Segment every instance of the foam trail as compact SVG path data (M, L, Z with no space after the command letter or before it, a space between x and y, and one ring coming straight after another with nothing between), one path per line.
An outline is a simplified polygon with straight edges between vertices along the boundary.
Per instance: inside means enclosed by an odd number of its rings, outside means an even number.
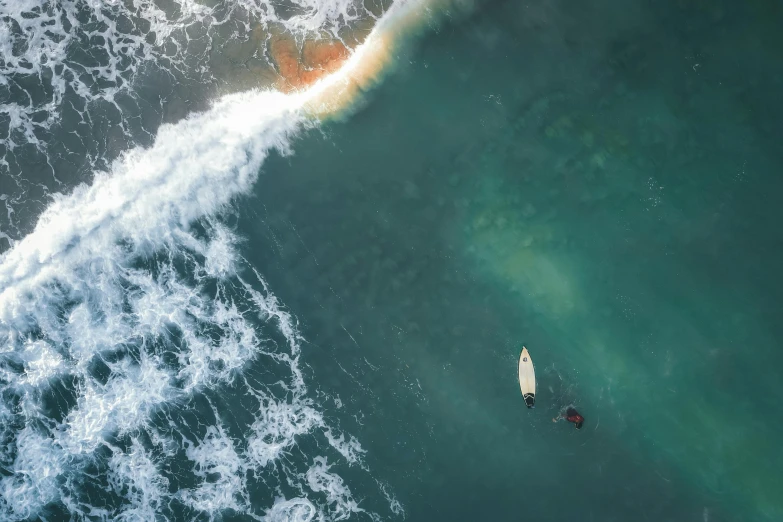
M115 431L121 434L130 432L144 423L152 410L171 399L174 392L169 382L170 377L160 362L143 357L139 365L125 359L114 369L107 384L102 386L93 379L86 379L87 383L81 390L77 407L71 411L66 420L68 429L59 440L61 446L71 454L78 454L95 451L104 441L107 431Z
M351 515L362 513L364 510L360 508L353 498L349 489L338 475L331 473L329 465L324 457L316 457L313 464L306 474L306 479L309 486L314 492L325 494L329 508L328 519L337 521L348 519Z
M258 272L252 282L239 275L246 265L235 249L239 239L219 219L237 197L250 193L264 159L274 150L287 154L295 134L322 118L341 113L372 83L389 60L394 35L407 25L425 19L426 10L420 1L395 3L341 69L304 91L288 94L259 90L224 96L209 110L160 128L152 147L132 149L112 163L108 173L96 173L92 185L81 184L70 195L58 195L40 217L33 231L0 256L0 391L4 426L16 426L1 457L12 475L0 480L0 514L10 520L24 520L57 503L74 518L141 518L177 507L214 518L226 509L255 516L249 484L276 484L277 496L264 516L267 520L324 518L377 517L360 506L343 480L329 469L326 455L295 455L293 450L302 437L314 437L331 457L362 466L363 450L356 439L333 429L310 399L299 363L301 339L292 316L283 309ZM227 417L218 407L202 412L197 404L212 401L210 391L227 386L254 412L250 421ZM191 462L190 480L198 484L169 494L166 486L182 472L169 469L181 454ZM95 503L82 485L96 480L124 499L121 503ZM250 364L272 374L268 383L262 373L244 374ZM85 471L90 465L99 465L98 479ZM394 513L403 512L395 500Z
M185 504L199 511L211 514L215 514L227 509L241 512L246 504L246 487L244 479L241 473L244 463L237 452L234 443L226 434L223 428L219 426L210 426L204 439L195 444L187 443L187 456L194 464L194 472L203 482L195 489L181 492L181 497Z
M22 520L33 517L43 506L59 498L58 478L64 471L66 464L66 456L52 439L42 436L30 428L24 428L17 436L15 442L17 453L11 469L14 475L0 479L0 490L5 506L5 515L12 519Z
M323 425L323 420L320 414L312 408L304 404L293 404L272 400L265 400L260 412L252 426L252 433L247 442L247 453L253 464L259 468L263 468L277 460L284 452L295 444L296 437L309 432L315 427Z
M315 516L317 512L317 508L308 500L304 498L296 498L288 500L279 497L271 508L264 517L264 522L310 522Z
M119 514L115 520L125 521L140 520L154 520L166 494L169 481L160 474L158 467L151 454L138 439L133 438L128 453L115 449L109 461L109 482L114 492L129 500L128 504Z
M34 231L3 256L0 266L0 319L11 325L23 302L22 295L55 279L67 280L72 269L90 260L101 262L107 257L106 246L114 248L122 237L134 240L129 255L151 253L155 246L176 240L175 234L185 233L189 225L199 218L214 215L225 207L236 195L247 192L253 185L259 168L270 149L289 151L289 139L304 121L296 111L301 105L301 97L255 91L222 98L210 111L190 117L176 125L162 126L152 149L134 149L112 165L111 175L99 173L91 186L82 185L68 196L59 196L42 214ZM114 250L113 254L121 258L125 253Z

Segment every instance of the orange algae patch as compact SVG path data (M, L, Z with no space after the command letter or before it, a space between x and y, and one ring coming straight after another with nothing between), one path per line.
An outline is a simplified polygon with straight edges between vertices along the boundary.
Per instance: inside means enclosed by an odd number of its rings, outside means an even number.
M280 76L278 87L283 93L308 87L324 76L338 70L349 56L349 51L342 42L335 40L322 39L305 41L300 48L294 39L283 36L277 36L270 40L269 51Z

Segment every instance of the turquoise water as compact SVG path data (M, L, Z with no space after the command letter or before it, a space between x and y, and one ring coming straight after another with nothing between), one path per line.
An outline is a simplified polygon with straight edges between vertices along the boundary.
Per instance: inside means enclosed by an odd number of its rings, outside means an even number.
M363 442L373 472L391 485L412 520L775 520L782 514L779 399L781 260L780 206L781 129L780 3L594 3L590 4L491 2L423 37L356 115L298 140L294 156L267 162L253 199L243 206L240 231L248 240L247 251L298 319L308 343L305 358L324 402L338 395L342 405L333 414ZM515 363L523 341L532 353L540 383L536 410L525 410L516 382ZM571 402L588 418L583 431L550 419Z
M257 89L279 81L268 38L362 37L389 1L363 7L356 2L257 2L63 3L33 0L23 5L0 1L0 40L5 50L0 75L0 520L312 520L773 521L783 520L780 398L783 237L782 177L783 6L778 0L534 2L504 0L431 4L427 27L385 26L401 39L392 64L352 111L319 123L309 119L298 96ZM517 358L524 343L536 364L537 408L526 409L517 382ZM571 404L587 418L583 430L552 419Z

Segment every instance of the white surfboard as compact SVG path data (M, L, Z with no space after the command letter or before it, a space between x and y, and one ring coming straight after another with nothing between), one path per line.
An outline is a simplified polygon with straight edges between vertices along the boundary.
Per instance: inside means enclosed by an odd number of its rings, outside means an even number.
M521 391L527 407L529 408L533 408L535 404L536 381L533 363L527 350L524 345L519 360L519 366L518 370L519 374L519 380Z

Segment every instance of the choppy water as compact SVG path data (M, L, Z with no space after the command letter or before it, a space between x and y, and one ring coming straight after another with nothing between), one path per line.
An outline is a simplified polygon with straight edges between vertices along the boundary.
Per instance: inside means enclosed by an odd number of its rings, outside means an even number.
M429 4L425 25L401 24L386 32L410 44L397 50L382 82L342 119L318 123L305 108L309 95L269 91L276 74L263 46L272 33L310 39L317 33L355 42L359 24L389 21L388 6L345 3L2 2L0 218L0 320L2 404L1 519L189 520L195 519L338 520L777 520L781 516L780 383L781 243L779 200L782 134L781 4L771 1L663 4L651 2ZM524 341L534 357L540 386L536 410L525 410L515 379L516 356ZM588 420L583 431L550 420L566 405L575 404Z

